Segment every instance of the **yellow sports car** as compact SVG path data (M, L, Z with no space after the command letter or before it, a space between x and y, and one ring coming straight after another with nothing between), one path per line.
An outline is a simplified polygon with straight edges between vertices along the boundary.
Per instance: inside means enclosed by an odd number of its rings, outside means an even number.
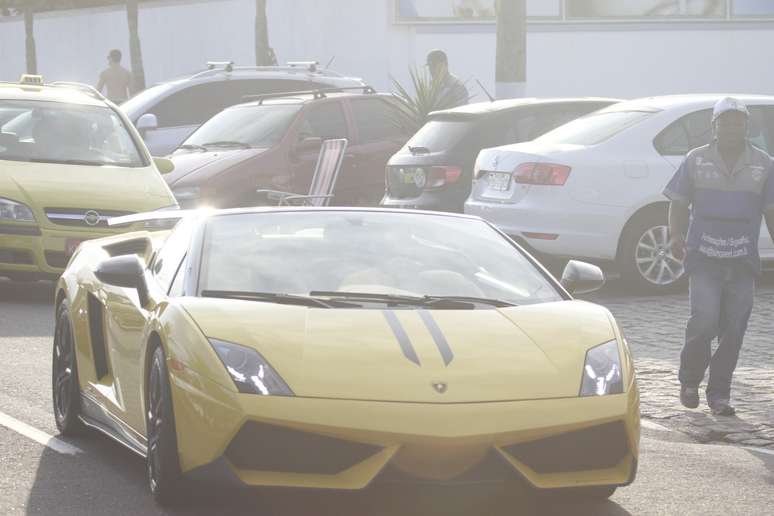
M357 489L383 479L444 482L521 480L540 490L569 489L582 495L604 497L635 479L639 440L639 398L631 356L619 327L606 308L571 298L572 293L594 290L605 281L595 266L571 261L560 283L510 239L480 218L438 213L346 208L258 208L177 215L182 218L170 233L137 232L82 244L56 286L56 331L53 349L53 396L57 426L66 435L86 426L100 430L146 458L150 490L159 501L170 502L191 477L225 485Z
M111 217L177 206L175 200L159 173L171 171L172 165L169 160L159 158L155 164L135 129L118 108L88 86L58 83L44 84L40 76L23 76L19 83L0 83L0 275L18 279L55 278L61 273L74 250L81 241L138 228L108 228L106 221Z

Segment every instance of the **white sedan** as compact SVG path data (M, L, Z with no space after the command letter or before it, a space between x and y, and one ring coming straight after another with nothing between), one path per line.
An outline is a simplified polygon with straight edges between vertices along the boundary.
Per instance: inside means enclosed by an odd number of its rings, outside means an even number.
M675 286L683 276L683 265L671 255L668 244L667 219L668 201L661 193L689 150L708 143L711 137L711 114L714 103L725 95L702 94L653 97L623 102L570 122L530 142L482 150L476 160L472 193L465 205L465 212L483 217L540 254L562 257L580 257L604 263L615 263L623 276L644 289L659 291ZM774 96L731 95L746 103L751 111L750 142L768 152L774 151ZM764 224L760 242L763 263L774 261L774 247Z

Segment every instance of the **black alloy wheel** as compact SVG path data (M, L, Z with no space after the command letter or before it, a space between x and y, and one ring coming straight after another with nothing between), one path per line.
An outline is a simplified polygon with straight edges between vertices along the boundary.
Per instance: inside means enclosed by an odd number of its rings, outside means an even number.
M147 458L147 473L150 490L154 498L159 504L168 505L179 503L182 490L182 476L179 461L174 418L169 380L164 352L161 346L157 346L153 351L147 383L147 403L146 422L148 443Z
M52 373L52 396L55 419L57 428L62 435L75 435L81 432L84 427L79 418L80 410L80 393L75 352L75 344L67 301L63 301L58 307L56 325L53 346Z

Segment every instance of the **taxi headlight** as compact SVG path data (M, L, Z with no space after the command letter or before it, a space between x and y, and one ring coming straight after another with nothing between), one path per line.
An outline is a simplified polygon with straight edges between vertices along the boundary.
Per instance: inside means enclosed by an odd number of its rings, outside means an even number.
M613 340L590 349L587 353L582 376L582 383L580 396L598 396L623 393L623 382L620 357L617 340Z
M30 207L22 203L3 198L0 198L0 220L9 220L23 222L35 222L35 217Z
M294 396L293 392L279 375L257 351L251 348L215 339L208 339L226 368L234 383L240 393L256 394L267 396Z

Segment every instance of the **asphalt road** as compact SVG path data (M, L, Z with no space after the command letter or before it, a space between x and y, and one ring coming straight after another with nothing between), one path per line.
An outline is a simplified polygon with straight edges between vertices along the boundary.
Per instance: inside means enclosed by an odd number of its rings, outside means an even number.
M75 455L62 454L0 424L0 515L49 514L63 515L244 514L306 516L423 515L478 515L559 514L588 515L693 514L771 514L774 497L774 456L738 447L703 445L690 442L680 434L644 429L639 476L633 485L619 490L609 501L584 505L565 500L537 501L514 486L452 488L381 485L358 493L303 492L282 490L212 494L200 489L191 494L188 504L172 512L156 508L146 491L143 461L97 434L67 442L81 450ZM16 285L0 281L0 415L10 416L51 435L56 435L51 406L50 383L50 353L53 322L51 307L52 290L49 284Z

